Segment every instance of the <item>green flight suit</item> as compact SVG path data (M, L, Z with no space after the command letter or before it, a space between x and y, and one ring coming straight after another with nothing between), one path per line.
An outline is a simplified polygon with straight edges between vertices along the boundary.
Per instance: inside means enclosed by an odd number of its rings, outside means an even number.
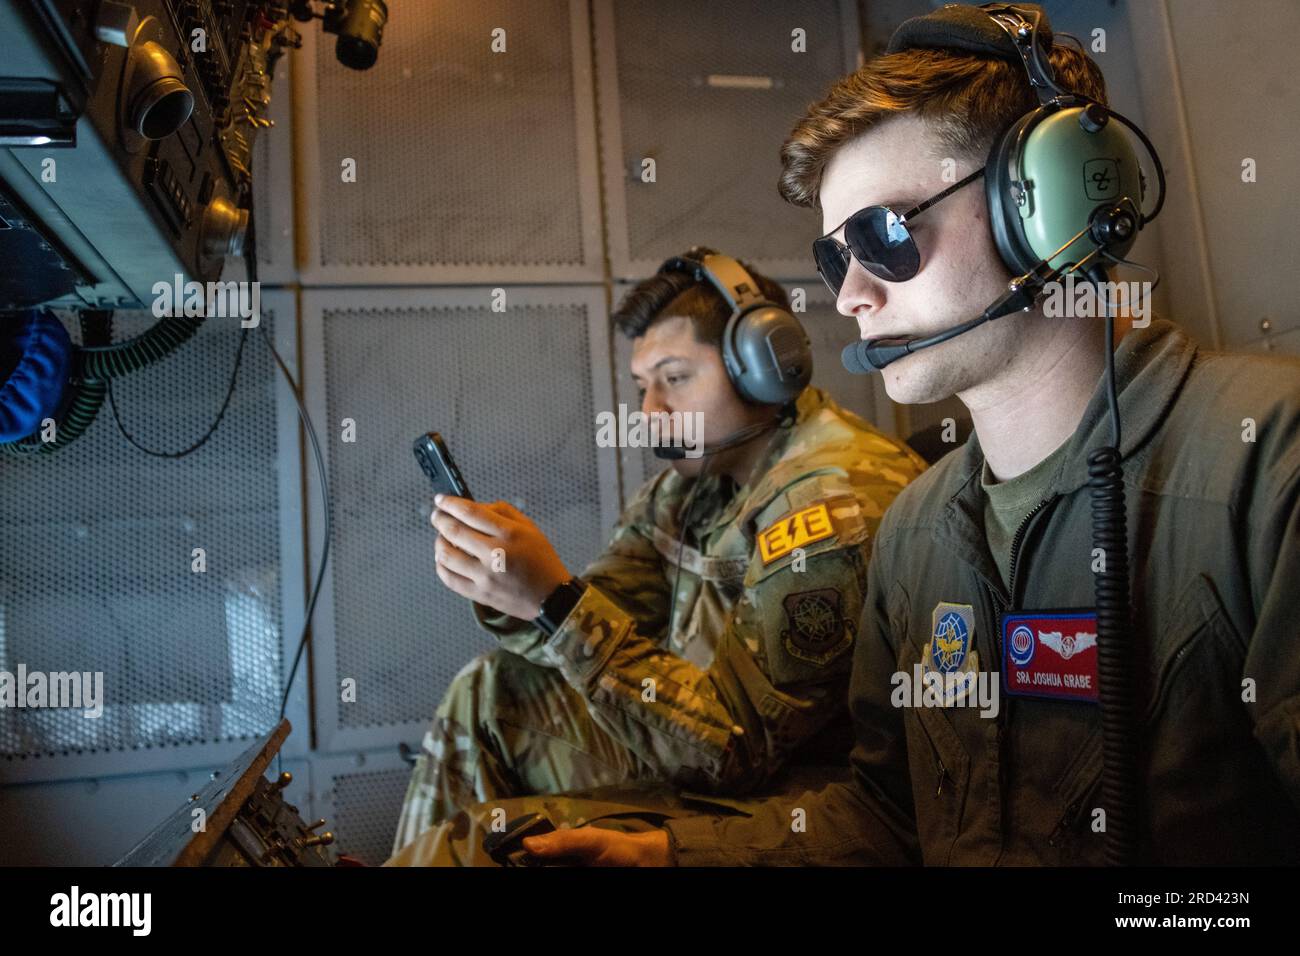
M960 646L938 611L957 608L970 622L970 645L955 652L994 676L1027 646L1004 647L998 617L1006 610L1093 608L1094 566L1087 453L1111 440L1105 393L1099 385L1045 486L1046 494L1020 524L1005 585L985 540L981 449L976 436L905 489L890 509L875 541L861 633L855 646L849 702L857 734L849 781L798 796L778 797L743 815L679 817L665 822L678 864L954 864L1095 865L1103 862L1107 807L1101 794L1102 745L1100 706L1090 701L1004 695L995 717L968 706L922 706L894 695L896 680L937 652ZM1151 864L1300 863L1300 653L1297 648L1300 583L1300 360L1291 357L1213 353L1199 348L1171 323L1158 320L1126 334L1117 348L1136 678L1137 812L1142 822L1138 861ZM1062 654L1060 642L1039 646L1035 653ZM790 826L795 812L803 810L800 830Z

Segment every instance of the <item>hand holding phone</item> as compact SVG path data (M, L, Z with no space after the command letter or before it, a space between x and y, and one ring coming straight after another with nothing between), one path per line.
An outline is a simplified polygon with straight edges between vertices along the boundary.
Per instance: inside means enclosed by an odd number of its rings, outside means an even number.
M475 502L442 437L433 431L415 440L413 451L420 465L430 479L435 493L448 496L431 517L438 536L435 546L436 570L441 582L456 594L524 621L536 618L544 601L562 584L573 577L541 530L513 505L500 501L489 504ZM468 551L456 547L452 540L480 542L486 537L495 538L490 556L482 546ZM449 561L456 565L460 573L454 572Z

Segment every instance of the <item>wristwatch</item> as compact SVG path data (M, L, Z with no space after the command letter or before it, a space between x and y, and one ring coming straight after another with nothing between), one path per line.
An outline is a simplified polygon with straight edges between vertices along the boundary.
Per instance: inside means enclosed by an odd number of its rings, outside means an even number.
M576 577L557 586L553 592L543 601L539 615L534 619L534 623L548 635L553 635L580 600L587 585Z

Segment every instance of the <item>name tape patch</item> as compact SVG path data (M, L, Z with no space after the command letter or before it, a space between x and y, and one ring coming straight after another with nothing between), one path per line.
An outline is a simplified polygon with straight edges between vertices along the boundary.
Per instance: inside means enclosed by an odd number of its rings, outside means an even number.
M1094 702L1098 700L1098 661L1096 613L1089 611L1030 611L1004 614L1002 618L1001 633L1004 685L1007 695L1079 700Z
M794 512L775 521L757 536L761 556L765 565L777 560L797 548L832 536L835 532L827 505L822 503Z

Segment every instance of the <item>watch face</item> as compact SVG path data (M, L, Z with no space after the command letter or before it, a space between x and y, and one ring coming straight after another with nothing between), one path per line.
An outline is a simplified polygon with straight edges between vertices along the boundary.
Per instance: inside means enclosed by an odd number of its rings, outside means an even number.
M553 613L549 615L553 617L557 626L569 613L581 598L582 590L574 581L570 580L559 586L549 601Z
M543 602L535 623L549 634L553 634L581 598L585 585L576 579L572 579L559 585Z

